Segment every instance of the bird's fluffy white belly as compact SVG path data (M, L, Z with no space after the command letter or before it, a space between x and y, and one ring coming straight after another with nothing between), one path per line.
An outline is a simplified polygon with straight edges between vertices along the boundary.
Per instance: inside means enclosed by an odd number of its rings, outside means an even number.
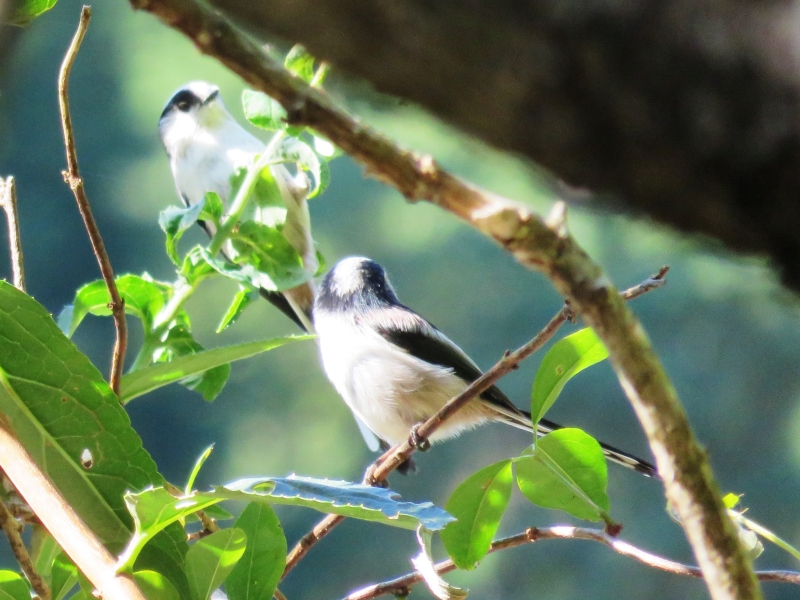
M465 389L466 383L450 371L427 363L410 355L375 333L351 323L342 323L337 319L319 316L315 324L320 337L320 346L323 364L329 378L350 408L378 436L393 445L407 439L411 428L431 416L449 400ZM467 428L473 427L487 420L487 411L479 401L473 401L445 423L432 437L432 441L448 438Z

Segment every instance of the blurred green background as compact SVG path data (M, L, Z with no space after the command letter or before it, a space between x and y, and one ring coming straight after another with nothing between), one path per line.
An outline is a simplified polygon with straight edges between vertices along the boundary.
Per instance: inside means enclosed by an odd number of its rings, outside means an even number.
M599 211L588 203L570 208L570 230L621 288L637 283L666 263L672 266L667 287L635 301L635 308L675 383L699 438L706 446L722 489L743 494L750 516L800 546L800 363L800 316L796 299L783 292L762 262L728 255L709 242L683 238L652 224ZM174 90L192 79L217 82L230 109L240 119L241 82L175 32L120 1L99 3L71 79L71 103L82 173L93 208L116 271L173 278L157 219L160 210L178 201L156 129L159 113ZM523 344L560 308L560 300L544 278L523 268L492 243L432 205L406 203L396 192L369 178L347 157L333 162L331 187L311 205L316 239L329 264L348 254L368 255L385 265L402 300L433 321L487 369L507 349ZM134 401L128 408L133 422L166 478L181 484L201 450L213 442L217 447L200 478L201 486L246 476L299 474L357 480L371 458L347 409L321 373L314 344L304 342L235 365L228 387L212 405L177 385ZM55 315L71 300L77 287L100 276L72 196L59 174L65 165L55 89L58 66L76 26L80 2L65 0L21 33L14 55L4 61L0 92L0 174L16 175L29 291ZM473 598L706 599L703 583L650 570L593 543L551 540L489 556L475 572L449 575L450 580L470 588ZM553 201L536 169L458 134L412 106L375 94L364 84L346 80L334 71L328 87L351 111L408 147L433 154L448 168L481 185L546 212ZM290 599L342 597L353 588L408 572L415 545L412 533L351 521L319 544L280 587ZM519 453L530 440L523 432L489 425L419 456L420 473L410 477L392 476L391 485L407 499L443 503L461 479L490 462ZM643 435L607 363L579 375L548 415L558 422L580 426L604 441L649 458ZM611 515L624 524L623 539L676 560L694 562L681 529L667 518L660 484L614 466L610 468ZM236 287L217 280L205 284L189 305L197 338L207 347L294 332L292 324L264 302L256 303L235 326L218 336L213 331ZM106 372L114 330L110 319L88 318L74 341ZM510 535L525 527L573 522L567 515L534 507L517 494L499 532ZM534 356L500 385L519 405L525 405L540 356ZM290 546L319 518L310 510L278 508ZM757 562L758 568L799 568L787 556L770 546ZM765 583L766 598L797 598L796 587ZM7 249L0 243L0 273L9 275ZM197 230L184 241L185 247L204 238ZM131 320L134 352L141 336ZM423 588L412 597L430 597Z

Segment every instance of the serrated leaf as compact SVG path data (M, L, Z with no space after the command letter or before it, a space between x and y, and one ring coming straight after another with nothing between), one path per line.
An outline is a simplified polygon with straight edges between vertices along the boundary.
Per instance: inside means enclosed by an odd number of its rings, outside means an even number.
M608 351L591 328L586 328L570 335L559 341L547 352L537 372L532 391L532 399L531 412L534 423L538 422L552 405L568 381L575 375L586 368L603 360L608 357Z
M306 49L297 43L290 51L287 55L284 61L284 67L294 74L308 82L312 80L314 76L314 70L313 65L314 61L314 57L308 53Z
M245 309L259 297L259 293L248 288L244 287L240 287L240 289L234 297L230 305L217 328L216 333L220 333L233 324L243 313Z
M0 282L0 411L7 416L18 438L84 521L112 551L119 550L127 542L129 518L121 496L127 489L140 489L162 480L118 400L95 367L60 331L44 307L6 282ZM91 468L85 468L81 456L88 451L93 458Z
M146 570L141 570L133 573L134 580L144 596L148 600L182 600L178 591L166 577L156 571Z
M526 451L522 456L515 460L518 486L524 495L532 502L540 506L562 510L579 518L594 521L602 520L609 524L613 522L608 514L609 500L606 493L607 483L607 465L599 443L585 432L575 428L565 428L553 432L539 439L535 447Z
M123 403L127 403L134 398L158 388L187 378L210 369L259 354L291 342L311 339L315 336L301 335L250 342L203 351L178 357L169 362L155 364L124 375L121 381L120 397Z
M249 221L241 224L238 230L232 234L231 241L238 254L236 260L238 264L245 262L259 273L255 287L262 287L271 291L285 291L306 282L310 276L305 270L302 259L297 251L278 230L257 222Z
M78 572L76 567L65 553L61 552L54 559L50 572L50 587L52 600L60 600L66 596L78 583Z
M189 550L186 557L186 568L193 600L207 600L213 591L221 585L244 553L247 540L245 533L241 529L233 528L218 531L197 541Z
M271 131L282 129L286 113L278 102L261 92L245 89L242 93L242 104L244 115L250 123L259 128Z
M391 490L337 480L321 479L291 475L284 478L253 478L239 480L203 493L227 499L309 507L324 513L331 513L413 530L420 524L431 530L440 530L454 518L429 502L417 503L399 501L397 493Z
M191 249L186 255L181 266L180 274L185 280L188 285L196 285L202 280L216 272L216 271L205 259L202 251L203 247L198 245Z
M168 284L152 280L148 277L128 274L116 278L117 289L125 303L125 312L137 317L142 321L146 332L151 329L155 317L162 308L171 289ZM108 316L112 314L109 307L110 296L103 280L98 280L84 286L77 291L73 305L68 305L59 317L59 326L66 335L71 336L86 315Z
M15 0L12 4L9 12L10 16L0 23L4 23L17 26L26 26L36 18L56 5L57 0Z
M226 580L225 587L229 600L270 600L284 571L286 562L287 544L280 522L272 509L268 505L257 503L250 503L235 522L234 527L241 529L247 536L247 547L241 559Z
M0 570L0 600L31 600L31 595L28 585L23 577L14 571L6 570Z
M168 255L175 264L179 266L180 262L177 250L177 245L184 232L197 222L206 201L202 200L194 206L184 207L171 206L161 211L158 223L166 235L166 250Z
M507 508L511 495L513 475L511 460L504 460L483 468L469 477L456 488L445 506L445 510L458 520L448 524L440 534L448 554L459 569L472 570L487 553L499 526L500 521Z

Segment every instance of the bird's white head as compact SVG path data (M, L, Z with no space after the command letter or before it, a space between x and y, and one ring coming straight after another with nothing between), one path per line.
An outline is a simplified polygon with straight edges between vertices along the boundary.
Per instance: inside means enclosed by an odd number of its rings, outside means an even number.
M383 268L373 260L363 257L348 257L338 262L324 278L321 284L316 301L318 307L322 310L350 310L354 308L381 305L394 305L399 303L392 287Z
M219 94L219 88L207 82L195 81L184 86L175 92L166 105L159 119L159 134L167 152L171 157L182 154L191 142L204 132L212 134L227 124L235 121L226 108Z

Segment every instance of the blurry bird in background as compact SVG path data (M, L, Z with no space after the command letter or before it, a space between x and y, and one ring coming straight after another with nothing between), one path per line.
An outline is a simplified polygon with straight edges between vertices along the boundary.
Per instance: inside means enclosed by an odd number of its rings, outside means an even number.
M218 87L206 82L196 81L183 86L170 99L162 112L158 126L160 137L168 155L178 193L185 206L190 207L202 201L207 192L217 192L227 209L230 201L230 179L237 168L253 164L255 158L265 150L265 144L245 130L229 113L220 97ZM281 233L302 257L305 270L312 275L318 270L318 261L312 236L307 200L309 185L304 173L300 171L294 176L283 164L271 165L270 170L278 186L287 210L287 217ZM282 292L261 289L260 294L306 331L313 331L310 318L315 292L313 281ZM249 218L261 220L259 209L251 203ZM199 222L209 236L215 235L214 224ZM229 246L224 252L230 255L232 250Z
M352 411L386 446L405 441L413 427L428 419L448 401L459 394L482 374L479 368L460 348L420 315L400 303L381 266L368 258L350 257L338 262L322 281L314 306L313 313L324 369L329 379ZM431 442L446 439L486 422L497 421L529 431L534 430L530 414L517 408L495 385L446 420L431 438ZM657 476L654 465L606 444L600 443L607 459L651 477ZM562 427L543 418L535 427L540 437Z

